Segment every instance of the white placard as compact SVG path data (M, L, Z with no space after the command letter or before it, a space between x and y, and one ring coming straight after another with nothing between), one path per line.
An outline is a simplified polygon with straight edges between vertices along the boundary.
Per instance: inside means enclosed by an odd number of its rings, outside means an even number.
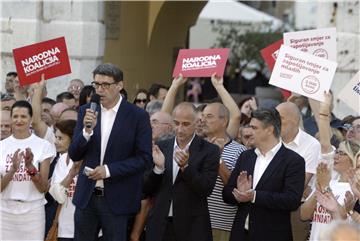
M283 34L284 45L294 48L313 55L336 62L337 51L336 46L336 28L325 28L323 29L318 29L302 31L292 32L288 32Z
M357 113L360 114L360 71L358 71L356 75L350 80L340 92L337 97L351 108Z
M270 79L269 84L300 94L319 101L324 101L324 91L329 91L336 69L338 63L311 55L284 45L282 45Z

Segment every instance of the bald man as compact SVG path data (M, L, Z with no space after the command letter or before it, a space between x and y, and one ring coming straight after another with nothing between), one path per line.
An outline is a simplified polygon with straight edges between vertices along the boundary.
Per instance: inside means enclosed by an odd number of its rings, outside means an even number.
M305 159L305 189L306 190L308 186L309 182L312 177L316 172L316 169L320 155L320 149L321 151L320 143L313 137L300 129L301 114L298 108L294 103L290 102L286 102L279 104L276 108L280 114L281 118L281 138L284 145L288 148L296 152ZM300 221L300 215L298 210L292 213L292 228L293 232L294 240L305 240L309 229L307 223ZM309 194L304 191L304 199Z
M11 124L11 120L10 111L8 110L1 110L1 118L0 122L1 130L1 140L2 140L10 136L11 134L11 129L12 131Z
M172 117L173 116L175 128L175 137L158 143L158 146L153 146L153 156L155 167L145 179L143 192L147 196L154 196L154 205L150 212L146 229L146 241L171 241L175 240L180 241L184 240L199 241L212 241L211 229L207 198L212 193L216 180L219 166L220 152L218 147L195 135L196 117L195 107L190 103L184 102L175 107Z

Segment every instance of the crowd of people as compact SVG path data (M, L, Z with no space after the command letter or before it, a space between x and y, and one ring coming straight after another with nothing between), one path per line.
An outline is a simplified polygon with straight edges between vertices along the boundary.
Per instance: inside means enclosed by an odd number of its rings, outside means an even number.
M7 73L4 92L1 96L1 155L0 164L1 186L1 240L45 240L56 224L58 241L84 240L141 241L177 241L300 240L360 240L360 116L348 116L340 120L332 112L332 92L324 92L325 102L320 102L293 94L281 103L269 102L265 107L259 104L256 95L236 101L224 86L223 78L213 73L211 83L218 95L217 99L203 103L177 102L178 93L184 90L189 80L181 75L173 79L169 87L155 83L147 90L140 88L132 99L124 89L123 72L115 65L107 63L94 68L92 85L86 85L79 78L69 81L68 88L53 99L47 96L45 75L38 82L27 86L20 86L16 72Z

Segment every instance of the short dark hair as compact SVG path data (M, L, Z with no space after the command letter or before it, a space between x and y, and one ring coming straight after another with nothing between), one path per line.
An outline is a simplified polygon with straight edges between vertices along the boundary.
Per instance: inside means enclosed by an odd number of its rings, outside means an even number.
M22 100L18 100L20 101L16 101L11 108L11 113L10 113L12 117L13 109L16 108L27 108L30 116L31 118L33 115L33 110L31 105L28 101Z
M55 125L55 130L57 129L61 132L65 134L71 138L69 139L72 139L74 132L75 127L76 125L76 121L74 120L64 120L57 122Z
M265 108L260 108L251 112L251 118L254 118L262 122L264 127L268 127L270 125L274 127L274 129L273 133L276 138L279 138L280 137L281 129L281 118L279 112L274 108L269 109Z
M114 81L117 82L123 81L123 73L116 65L109 63L106 63L98 65L93 72L93 77L98 74L99 75L103 75L111 77L113 77Z
M17 72L15 72L11 71L13 72L8 72L6 76L7 77L14 76L12 77L17 77L18 76Z
M158 96L159 91L160 89L164 89L168 90L168 87L165 86L161 84L155 83L151 85L148 92L148 95L151 96L151 95L157 98Z
M79 95L79 106L81 106L87 103L87 97L93 96L91 95L95 93L95 88L91 85L88 85L84 86Z
M44 97L42 100L42 103L46 103L51 105L52 106L56 104L56 101L48 97Z
M56 100L57 103L62 102L63 102L64 99L75 99L75 96L71 93L67 91L65 92L63 92L57 95Z

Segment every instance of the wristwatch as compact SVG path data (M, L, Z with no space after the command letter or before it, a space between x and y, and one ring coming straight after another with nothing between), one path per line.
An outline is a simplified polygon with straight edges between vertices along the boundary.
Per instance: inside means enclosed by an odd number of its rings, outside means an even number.
M328 186L326 187L322 190L323 195L324 194L327 193L331 193L332 191L332 189Z

